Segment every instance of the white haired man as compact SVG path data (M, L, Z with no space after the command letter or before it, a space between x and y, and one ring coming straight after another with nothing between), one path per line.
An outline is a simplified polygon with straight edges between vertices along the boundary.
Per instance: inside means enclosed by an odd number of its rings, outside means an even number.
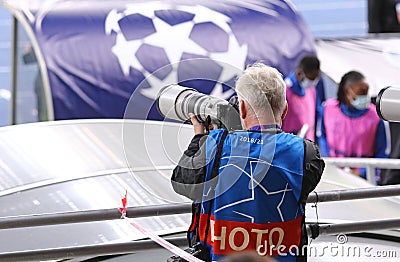
M325 165L320 156L318 148L315 143L281 131L280 125L288 109L286 99L286 87L281 74L275 69L258 62L246 69L236 82L236 90L239 101L239 112L244 130L229 133L221 129L213 130L207 135L203 125L198 122L195 116L191 115L195 135L174 171L171 180L175 191L194 200L193 220L189 233L192 243L199 241L200 257L206 261L216 261L235 252L255 250L262 255L274 256L278 261L306 261L302 248L307 242L304 220L305 202L309 194L319 183Z

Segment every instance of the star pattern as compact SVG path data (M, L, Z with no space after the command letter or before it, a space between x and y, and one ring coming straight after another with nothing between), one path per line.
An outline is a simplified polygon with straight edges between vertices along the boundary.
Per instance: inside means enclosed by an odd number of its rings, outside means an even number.
M126 41L126 40L123 34L118 34L117 36L116 43L112 48L112 52L117 56L121 69L125 76L128 76L130 72L130 69L132 66L139 70L143 72L144 70L142 66L135 55L137 51L142 44L143 42L138 40L132 41Z
M224 90L222 84L233 79L242 71L245 65L248 49L246 44L240 45L231 30L230 26L231 18L219 12L213 10L201 5L196 5L192 6L184 5L171 6L170 4L160 2L151 4L147 3L140 3L128 4L124 11L111 10L106 18L105 25L105 34L117 33L116 42L112 49L113 54L117 57L121 70L125 76L129 76L131 67L141 72L151 87L149 88L142 88L139 90L142 95L151 99L155 99L160 89L169 84L174 84L178 82L178 65L173 65L181 61L183 53L187 53L210 58L221 66L222 70L218 80L210 94L223 99L227 99L233 95L234 91L230 89ZM189 37L195 24L210 22L210 17L212 17L212 22L226 32L229 36L229 42L228 51L224 52L209 52ZM143 44L147 44L153 46L163 48L173 68L171 72L165 79L161 80L145 69L136 56L136 53ZM152 19L156 33L147 36L141 39L127 41L124 36L119 26L119 20L124 17L133 14L140 14ZM172 26L155 15L156 10L175 10L182 11L194 14L194 18L190 21L186 21Z
M178 81L178 75L174 73L169 74L166 78L162 79L162 80L156 77L152 74L145 72L144 71L145 78L146 76L146 81L150 84L150 88L144 88L140 89L140 93L145 96L151 99L156 99L159 91L162 87L177 83ZM178 64L179 63L176 63L171 65L173 68L173 72L177 70Z
M230 34L229 37L230 38L229 43L229 48L227 52L217 53L212 53L208 56L214 60L220 65L221 65L223 69L222 73L220 77L220 81L223 82L228 81L233 75L237 75L241 73L241 72L245 66L248 50L248 46L244 43L241 47L238 42L234 40L233 34ZM231 53L235 56L226 55Z
M269 165L271 164L261 159L254 160L254 158L250 158L250 173L247 172L242 168L237 165L233 164L229 164L219 167L222 169L228 167L233 167L238 170L245 175L250 179L249 184L250 197L245 197L237 201L222 206L215 210L215 213L219 212L229 207L238 206L242 204L247 202L254 201L254 191L257 186L267 195L283 194L280 201L276 208L280 216L281 221L285 221L281 210L281 206L285 198L286 193L293 190L288 188L288 183L286 183L285 188L280 189L275 191L269 191L262 185L257 181L262 181L263 177L255 179L256 175L254 171L256 166L260 164ZM241 213L236 211L235 212L246 217L251 218L252 222L255 218L248 214ZM247 158L249 157L237 156L231 156L230 158L234 157L241 158Z
M178 48L164 48L167 55L171 63L179 62L184 52L196 54L205 56L207 53L205 49L200 46L195 42L189 38L190 33L193 27L193 22L186 22L176 25L172 26L160 19L156 18L153 22L156 29L157 33L153 34L149 36L145 39L145 43L155 46L166 47L180 47Z
M113 11L112 9L108 15L107 15L105 23L105 32L106 34L110 34L113 32L118 33L120 32L120 28L118 22L124 16L120 13L118 13L114 8Z

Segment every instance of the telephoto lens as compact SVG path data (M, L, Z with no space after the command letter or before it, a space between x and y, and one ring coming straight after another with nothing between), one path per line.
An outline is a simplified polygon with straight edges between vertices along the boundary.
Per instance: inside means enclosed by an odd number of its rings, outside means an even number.
M386 87L381 90L378 95L376 99L376 107L377 113L381 119L392 122L400 122L400 88L390 87Z
M204 122L209 115L213 119L218 119L218 106L225 105L229 105L229 102L225 100L200 93L196 90L178 85L169 85L161 89L157 97L156 104L158 110L164 117L172 119L185 121L190 118L189 113L195 114L198 120Z

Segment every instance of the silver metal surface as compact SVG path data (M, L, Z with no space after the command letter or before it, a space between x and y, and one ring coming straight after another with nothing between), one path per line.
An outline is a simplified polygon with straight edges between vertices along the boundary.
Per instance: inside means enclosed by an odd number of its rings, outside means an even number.
M175 193L170 183L170 172L191 139L192 133L191 127L159 122L126 120L79 120L75 121L63 121L29 124L0 128L0 211L0 217L99 210L100 209L113 209L117 212L122 205L121 200L127 190L128 206L133 207L189 202L189 200ZM0 239L8 239L7 244L0 245L0 252L82 245L90 245L115 241L126 241L144 238L143 234L133 229L130 225L119 220L69 225L62 225L9 230L0 230ZM185 231L190 221L189 214L147 218L138 218L138 224L160 234ZM172 139L177 136L185 140ZM165 136L170 138L163 143ZM60 234L64 237L53 237Z
M307 203L315 203L328 202L348 200L354 200L370 198L375 198L395 196L400 196L400 185L394 185L392 186L388 186L376 187L353 189L341 190L325 191L316 193L312 193L308 196Z
M389 121L400 122L400 88L392 87L387 87L389 88L382 89L378 95L377 100L377 111L379 116L383 119L387 121Z
M326 157L324 159L325 163L337 166L338 167L354 167L352 168L361 167L366 167L366 177L368 182L372 185L376 185L376 172L375 168L400 169L400 159L392 159L370 158L336 158Z
M113 255L135 253L139 251L147 251L147 258L153 257L149 252L153 253L155 251L148 251L150 249L160 249L159 245L150 240L140 240L140 241L121 243L116 243L85 246L63 247L51 249L33 250L28 250L16 252L10 252L0 253L0 261L16 261L14 262L22 261L56 260L84 257L97 257L103 255ZM187 245L187 237L166 238L166 240L172 244L183 247ZM164 259L168 258L168 253L165 251ZM146 260L150 262L150 259Z
M342 157L334 158L330 157L326 157L322 159L324 159L325 163L332 165L344 167L367 167L367 166L379 168L398 169L400 169L400 159L393 159L371 158L340 158Z
M18 53L18 46L17 48L18 38L18 20L14 17L13 16L12 23L12 50L11 73L12 71L11 78L11 102L10 119L11 123L9 124L16 124L16 120L17 96L17 74L18 56L17 51Z
M343 234L355 233L373 231L389 229L400 229L400 218L396 219L378 220L372 220L347 223L327 225L319 225L319 231L321 235L329 235L342 233Z
M176 194L171 187L170 178L171 172L193 136L192 126L150 121L100 120L73 120L30 124L0 128L0 207L0 217L90 211L106 209L117 210L121 205L121 199L127 190L128 206L134 208L155 205L168 205L190 203L188 199ZM0 230L0 239L8 239L0 247L0 253L30 250L85 246L123 242L142 239L146 237L123 220L116 220L7 229ZM400 217L399 201L396 197L364 200L318 203L318 215L320 223L352 222L362 220L394 219ZM160 235L186 231L191 218L188 214L135 218L138 224ZM371 187L366 181L328 164L318 187L318 191ZM306 216L308 221L316 221L316 209L311 205L306 206Z
M112 209L92 210L61 213L33 215L31 216L27 215L23 216L0 217L0 229L7 229L25 227L31 227L51 225L79 223L101 221L106 220L121 219L121 214L117 208ZM134 218L143 217L162 216L186 213L191 213L192 203L183 203L181 204L173 204L155 205L136 207L129 207L126 212L127 216Z

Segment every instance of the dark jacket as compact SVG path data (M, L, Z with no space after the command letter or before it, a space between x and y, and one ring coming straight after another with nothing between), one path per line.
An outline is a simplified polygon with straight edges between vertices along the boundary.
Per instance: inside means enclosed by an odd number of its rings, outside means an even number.
M205 143L207 136L205 135L195 135L189 145L187 150L185 151L178 164L173 171L171 179L174 190L179 194L183 195L193 200L200 200L202 193L202 187L197 186L195 185L204 182L206 171ZM309 162L310 171L304 172L303 182L303 186L301 194L301 199L305 201L307 198L309 193L315 189L321 178L325 165L324 161L321 158L320 152L318 147L315 143L310 141L313 145L313 152L309 153L310 157Z
M400 32L400 25L397 19L396 8L396 4L400 3L400 0L368 0L368 18L369 28L368 33L383 33Z

